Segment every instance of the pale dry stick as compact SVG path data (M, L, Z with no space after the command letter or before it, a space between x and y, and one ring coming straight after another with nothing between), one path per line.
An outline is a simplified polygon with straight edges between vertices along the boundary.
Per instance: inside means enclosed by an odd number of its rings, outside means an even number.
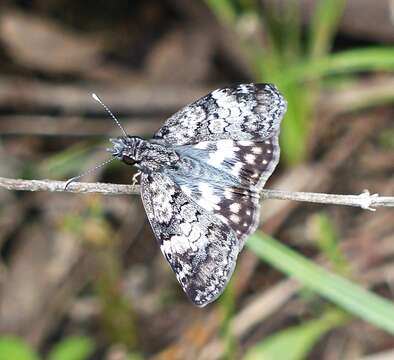
M25 180L0 177L0 188L4 188L9 190L28 191L72 192L73 193L100 193L105 195L136 194L140 192L139 186L135 185L116 184L104 183L93 183L75 182L71 184L65 189L67 182L63 181L41 180ZM333 204L359 207L368 210L375 211L375 207L394 207L394 196L380 196L377 194L370 194L368 190L358 195L342 195L319 193L297 192L291 192L279 190L273 190L263 189L261 192L262 199L267 199L290 200L326 204Z
M99 183L72 182L65 191L66 181L38 180L30 180L12 179L0 177L0 188L4 188L9 190L26 191L42 191L57 192L80 193L100 193L106 195L136 194L140 194L139 186L121 184Z

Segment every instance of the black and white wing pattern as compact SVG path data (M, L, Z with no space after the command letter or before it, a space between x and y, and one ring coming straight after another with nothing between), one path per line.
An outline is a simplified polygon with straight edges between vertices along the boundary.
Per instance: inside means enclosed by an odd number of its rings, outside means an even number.
M216 90L185 107L170 117L156 134L153 139L161 139L167 143L174 145L194 144L205 141L229 139L236 140L261 140L269 137L279 130L280 122L287 108L287 103L274 85L268 84L242 84L235 87L227 87Z
M245 84L216 90L184 108L169 118L150 142L159 149L153 156L145 155L142 161L141 193L146 212L161 249L185 292L196 305L203 306L213 301L222 293L232 274L238 254L248 236L256 230L260 216L259 193L277 165L280 151L278 141L281 120L286 110L286 102L275 86L268 84ZM167 152L173 152L176 156L170 157Z
M260 198L259 194L265 183L274 170L279 160L279 148L277 135L260 142L225 140L202 142L198 144L181 146L176 148L181 157L180 165L176 171L171 172L171 176L185 194L206 210L213 213L223 222L231 227L236 233L240 250L242 248L247 237L255 231L258 225L260 217Z
M201 207L188 197L184 193L176 183L168 176L162 173L141 174L141 195L146 212L162 252L174 271L177 279L185 292L193 303L199 306L203 306L213 301L222 293L230 278L235 266L237 256L239 251L237 238L233 230L212 214Z

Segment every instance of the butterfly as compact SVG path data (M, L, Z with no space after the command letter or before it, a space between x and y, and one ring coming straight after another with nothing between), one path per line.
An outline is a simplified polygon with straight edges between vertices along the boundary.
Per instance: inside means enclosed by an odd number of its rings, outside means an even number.
M226 87L216 90L183 108L168 119L152 139L146 140L139 137L126 135L111 139L113 147L109 150L113 157L138 168L140 174L141 196L146 213L161 250L174 272L179 283L191 301L198 306L204 306L218 298L225 288L234 270L237 258L248 236L255 231L259 223L260 214L259 193L279 161L280 148L278 142L281 121L286 111L287 103L276 87L270 84L241 84L234 87Z

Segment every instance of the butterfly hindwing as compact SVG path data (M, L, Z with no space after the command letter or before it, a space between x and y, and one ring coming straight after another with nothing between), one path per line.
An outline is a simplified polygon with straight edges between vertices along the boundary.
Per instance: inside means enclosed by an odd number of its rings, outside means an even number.
M141 174L141 195L146 212L163 254L171 266L181 286L193 303L199 306L203 306L215 300L223 291L229 280L234 269L236 260L239 250L237 238L233 230L210 213L190 199L170 177L162 173Z
M238 141L230 140L208 141L193 145L183 145L177 147L177 152L182 156L176 171L171 172L171 176L184 192L199 205L235 230L241 249L248 235L254 232L258 224L260 211L259 198L259 192L274 169L279 159L279 147L276 135L263 141Z
M207 211L212 213L217 219L230 227L236 235L239 248L242 249L245 241L248 236L255 231L259 221L260 212L259 197L258 193L235 187L225 186L218 184L214 184L196 179L196 184L192 179L188 184L184 184L180 187L184 192L190 194L189 197L195 199L197 204Z
M242 141L230 140L206 141L193 145L184 145L176 147L176 151L182 156L187 157L206 164L219 171L233 177L235 182L248 189L252 187L258 191L263 187L266 181L272 173L276 166L279 160L280 151L277 133L273 136L262 141L240 140Z
M163 141L169 144L177 145L194 144L205 141L230 139L235 140L260 140L270 137L279 130L280 122L286 110L286 102L275 86L268 84L242 84L235 87L227 87L216 90L182 109L169 118L159 131L155 134L154 139Z

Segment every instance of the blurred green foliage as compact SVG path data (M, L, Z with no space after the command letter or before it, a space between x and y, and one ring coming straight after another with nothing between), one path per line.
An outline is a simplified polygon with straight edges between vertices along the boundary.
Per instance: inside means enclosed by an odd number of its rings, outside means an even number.
M95 282L96 294L101 307L100 319L101 329L105 334L110 343L122 344L131 350L136 349L138 342L137 319L130 299L126 298L121 291L122 267L120 262L121 257L119 253L119 248L113 245L109 245L102 248L96 255L100 267Z
M83 245L89 249L89 254L93 258L96 265L95 275L93 277L93 284L98 301L101 309L99 320L101 326L100 330L106 337L110 343L121 344L128 349L133 350L137 347L137 340L138 332L136 328L137 324L136 314L134 313L131 301L124 296L121 285L123 272L121 251L119 239L116 231L107 220L104 213L101 196L92 196L88 198L88 203L82 213L76 213L66 214L62 226L63 230L70 232L83 242Z
M312 221L312 225L315 239L318 246L320 250L330 262L333 268L337 273L347 276L351 276L350 265L345 256L341 250L338 236L335 228L333 223L327 214L323 213L320 213L313 216Z
M394 148L394 128L390 129L386 129L382 131L379 137L379 143L384 149L391 150L391 152Z
M295 0L288 0L285 6L269 5L261 6L258 0L205 0L217 18L239 38L243 53L257 82L271 82L277 85L288 100L288 111L281 130L281 147L284 160L289 164L297 164L306 158L306 148L319 94L322 89L344 88L355 81L353 74L368 71L394 71L394 47L383 46L354 49L331 53L332 44L346 0L318 0L310 26L302 26L299 2ZM275 333L248 351L245 359L303 359L322 336L332 329L345 323L349 318L342 309L394 334L394 306L385 300L339 276L325 270L271 238L259 233L248 241L247 246L260 257L290 277L294 277L309 289L336 304L339 309L326 309L321 316ZM122 268L118 244L101 210L100 202L92 202L86 214L68 214L65 218L64 229L76 235L89 245L100 266L94 281L94 288L102 309L100 324L110 343L123 344L129 349L135 349L138 335L136 327L137 321L130 300L124 298L120 290ZM76 145L46 161L38 167L34 164L24 170L24 178L46 177L63 178L78 174L85 166L92 148L92 142ZM337 272L343 275L349 275L347 262L340 250L338 238L334 226L326 215L321 214L314 217L317 245ZM50 350L47 360L87 360L96 348L93 340L86 337L65 337ZM230 325L235 309L235 296L232 281L220 300L220 307L223 317L221 333L226 346L226 357L231 358L237 351L237 345L230 332ZM42 358L24 342L17 337L1 337L0 342L0 360L38 360ZM393 100L385 93L380 93L370 99L359 104L350 110L357 109ZM382 146L393 147L392 131L387 131L380 136ZM141 359L138 354L129 354L129 359Z
M305 160L311 122L314 117L320 90L327 86L333 87L332 76L341 77L345 73L349 81L349 75L359 72L381 70L394 71L394 48L385 46L346 50L334 53L330 53L337 26L347 0L318 0L309 26L303 26L301 21L300 4L297 0L289 0L285 2L267 2L262 5L258 0L205 0L212 11L222 23L239 37L244 56L248 62L256 82L271 82L278 86L288 101L288 111L281 127L281 145L283 160L289 164L295 164ZM393 93L388 94L379 94L379 98L370 98L371 102L365 101L359 106L364 107L384 101L387 96L393 101Z
M69 147L63 151L53 155L40 162L39 164L35 163L26 163L24 167L22 168L20 176L25 179L45 178L62 179L72 176L79 173L88 160L92 151L92 147L97 143L91 142L82 142Z
M302 24L300 3L296 0L282 2L249 0L204 0L220 22L236 36L256 82L272 82L283 92L288 102L288 110L281 127L281 145L282 159L288 164L296 164L306 159L306 150L319 96L322 90L345 91L357 82L357 72L394 71L394 48L387 46L364 47L335 52L331 51L338 24L347 0L317 0L313 15L309 25ZM325 270L268 236L258 233L248 240L247 247L280 271L298 280L309 290L329 300L338 307L394 334L394 308L392 304L342 277ZM281 331L262 341L247 353L246 359L274 359L281 358L302 359L306 357L319 338L332 328L345 322L347 318L342 311L334 309L324 313L321 317ZM350 276L349 265L339 246L339 240L333 225L327 215L321 214L313 218L314 236L318 247L339 274ZM348 112L393 101L393 92L383 88L360 101L349 105ZM386 146L391 143L386 131L379 141ZM317 303L318 299L311 296L308 301Z
M322 316L317 319L306 321L296 326L293 326L275 333L249 349L243 360L258 360L262 359L267 360L283 359L292 360L301 360L305 358L321 337L334 328L345 324L348 318L344 313L336 310L327 310Z
M235 289L234 285L236 281L237 275L237 271L235 271L233 275L224 292L218 300L219 308L222 314L221 331L221 337L224 343L225 347L225 353L224 357L229 359L233 357L233 355L237 353L237 349L238 345L237 341L231 332L231 322L236 310L236 302Z
M88 337L84 336L70 336L62 339L60 342L56 343L50 351L45 359L50 360L87 360L93 353L95 349L94 341ZM26 343L17 337L6 336L8 337L0 337L0 360L38 360L43 359Z
M340 308L371 323L385 330L390 334L394 334L394 305L387 300L338 275L328 271L287 247L283 245L278 241L258 231L248 239L246 246L254 252L263 260L267 262L278 270L299 281L306 287L312 290L335 304Z
M56 344L51 350L47 357L48 360L83 360L88 359L90 355L94 352L95 346L93 340L88 337L74 336L69 337L65 338L60 342Z
M7 360L11 359L16 360L38 360L39 358L35 351L27 344L23 340L13 336L4 336L0 338L0 360Z
M43 359L48 360L90 360L96 351L96 345L91 337L83 336L66 336L61 340L53 345L46 356L41 356L28 344L21 338L14 336L6 336L0 337L0 360L39 360ZM125 360L143 360L143 356L138 353L131 352L123 354L126 356L121 358Z

